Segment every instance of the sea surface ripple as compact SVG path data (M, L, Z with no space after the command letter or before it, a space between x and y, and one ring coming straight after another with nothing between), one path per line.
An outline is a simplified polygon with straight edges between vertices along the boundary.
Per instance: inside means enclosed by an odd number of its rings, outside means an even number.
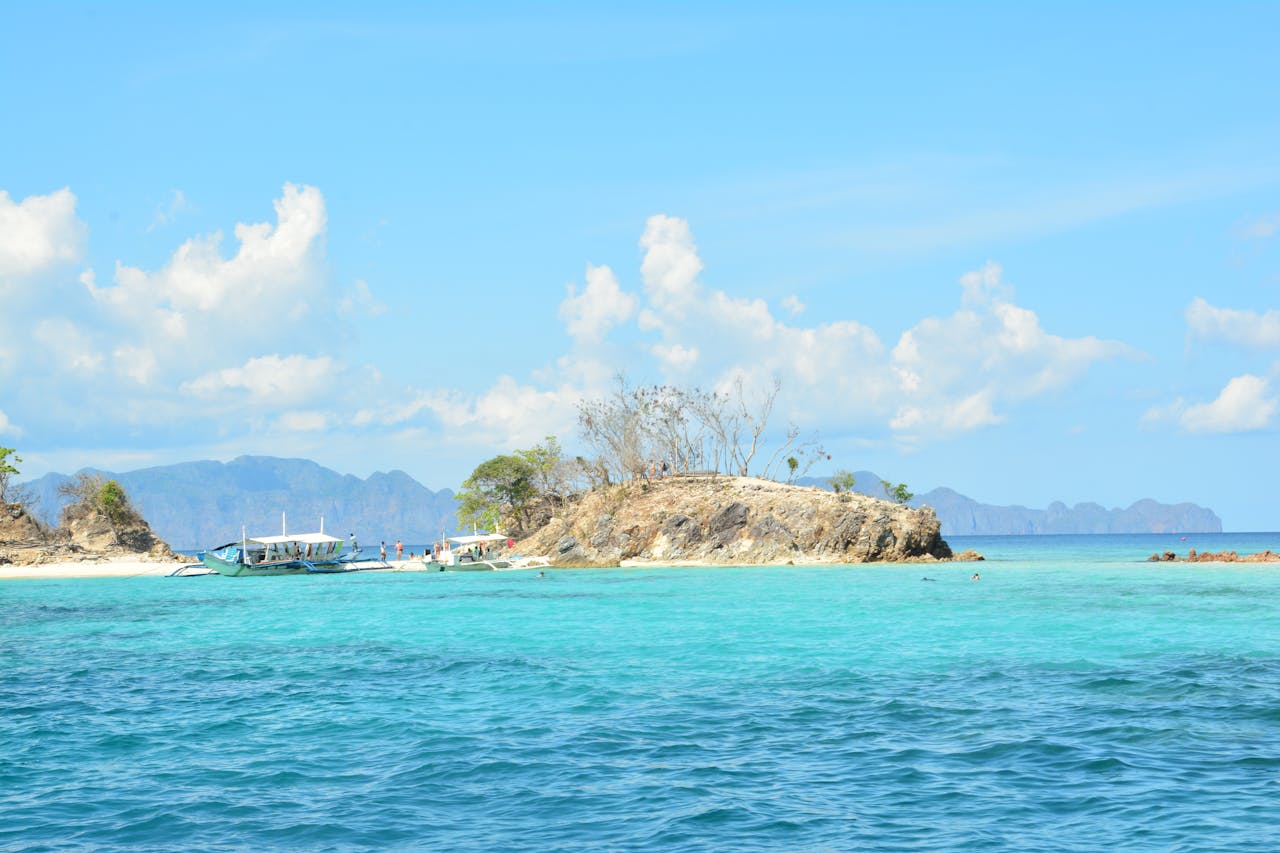
M0 850L140 849L761 850L1099 850L1260 850L1280 848L1280 574L1274 567L1158 565L1082 558L1074 549L1068 558L992 560L975 583L965 565L556 571L541 580L530 572L8 582L0 590Z

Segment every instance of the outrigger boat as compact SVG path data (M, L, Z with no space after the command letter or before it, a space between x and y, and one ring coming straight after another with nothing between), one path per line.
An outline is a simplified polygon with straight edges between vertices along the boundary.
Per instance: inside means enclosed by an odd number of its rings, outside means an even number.
M513 558L506 556L498 556L492 553L497 550L498 543L505 543L508 539L507 535L493 533L451 537L445 539L434 548L432 558L423 562L427 571L486 571L513 569Z
M358 553L343 554L344 540L324 533L322 518L319 532L292 534L285 533L282 521L282 535L248 538L242 533L242 541L225 544L199 554L200 561L211 570L225 576L264 576L359 571L354 562L358 557Z

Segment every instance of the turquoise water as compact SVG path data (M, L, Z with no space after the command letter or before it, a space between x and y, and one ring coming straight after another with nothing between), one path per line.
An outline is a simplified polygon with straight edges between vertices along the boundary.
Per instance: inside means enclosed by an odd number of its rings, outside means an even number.
M845 850L849 849L1164 850L1262 850L1280 847L1280 566L1154 565L1140 562L1155 549L1278 548L1279 536L1217 536L1164 546L1170 537L1068 537L952 540L988 553L989 562L973 565L556 571L539 580L532 573L382 574L241 579L213 577L8 582L0 589L0 849L56 849Z

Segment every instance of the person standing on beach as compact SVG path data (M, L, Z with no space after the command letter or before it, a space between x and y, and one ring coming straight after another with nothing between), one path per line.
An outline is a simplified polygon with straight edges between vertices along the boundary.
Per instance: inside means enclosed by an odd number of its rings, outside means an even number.
M380 559L385 563L387 556L386 544L384 540L380 544Z
M398 539L395 544L395 548L397 556L397 561L401 561L403 558L403 547L402 542Z

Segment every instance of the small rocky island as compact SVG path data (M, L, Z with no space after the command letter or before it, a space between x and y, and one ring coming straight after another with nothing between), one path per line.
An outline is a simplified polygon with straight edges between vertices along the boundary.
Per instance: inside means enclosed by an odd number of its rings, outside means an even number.
M929 506L917 509L860 494L793 485L745 476L675 476L596 487L579 495L516 546L522 553L546 556L552 565L563 567L601 567L650 563L666 565L711 564L733 565L898 562L931 562L943 560L981 560L972 550L957 556L942 538L937 517Z
M60 526L51 528L36 519L21 502L0 503L0 563L21 566L128 558L166 562L174 561L176 556L167 544L158 538L145 520L130 504L127 497L114 481L82 475L68 491L74 501L63 510Z

